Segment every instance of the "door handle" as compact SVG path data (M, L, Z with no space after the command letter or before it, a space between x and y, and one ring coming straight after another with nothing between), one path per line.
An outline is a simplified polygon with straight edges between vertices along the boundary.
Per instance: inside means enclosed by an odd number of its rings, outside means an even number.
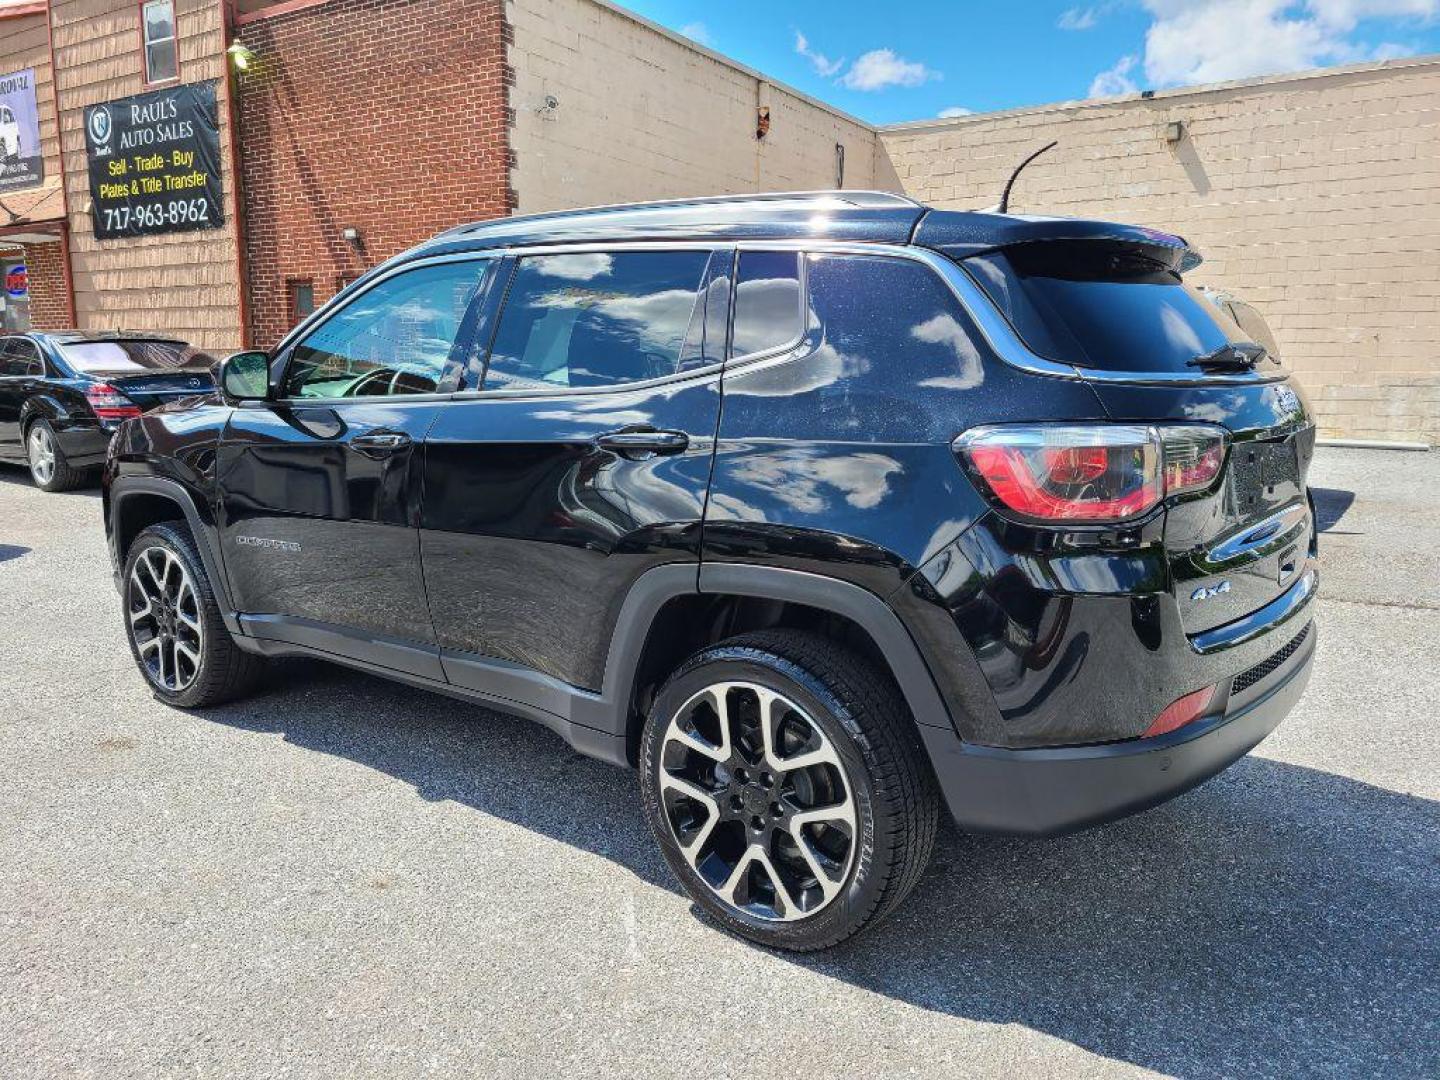
M412 444L411 436L403 432L377 430L356 436L350 440L349 445L355 450L365 456L373 458L385 457Z
M595 441L600 448L614 452L626 457L634 457L652 454L659 455L673 455L685 451L689 445L689 437L685 432L648 429L628 429L601 434Z

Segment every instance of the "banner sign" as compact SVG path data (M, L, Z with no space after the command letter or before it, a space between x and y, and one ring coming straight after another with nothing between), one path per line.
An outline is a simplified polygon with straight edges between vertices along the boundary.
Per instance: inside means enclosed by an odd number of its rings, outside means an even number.
M22 264L14 264L6 271L4 285L6 295L15 298L25 298L28 294L28 278L26 266Z
M99 240L222 227L223 221L220 148L215 81L180 85L89 107L85 111L85 129L94 232Z
M39 135L38 116L34 71L27 69L19 72L0 75L0 192L35 186L43 181L43 158Z

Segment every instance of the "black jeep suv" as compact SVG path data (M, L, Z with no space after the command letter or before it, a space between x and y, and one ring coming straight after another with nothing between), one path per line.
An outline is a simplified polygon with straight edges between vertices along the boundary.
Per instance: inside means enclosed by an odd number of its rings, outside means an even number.
M923 873L942 802L968 830L1045 835L1145 809L1214 775L1262 740L1302 694L1314 655L1315 535L1305 482L1315 430L1303 396L1280 365L1180 276L1200 260L1180 237L1112 223L931 210L896 195L847 192L688 201L515 218L455 229L374 269L293 331L272 354L241 353L224 362L219 395L126 422L110 447L104 508L130 646L161 700L198 707L241 693L271 655L312 655L536 718L585 754L639 769L642 804L671 867L694 899L724 925L768 945L805 950L835 944L895 908Z

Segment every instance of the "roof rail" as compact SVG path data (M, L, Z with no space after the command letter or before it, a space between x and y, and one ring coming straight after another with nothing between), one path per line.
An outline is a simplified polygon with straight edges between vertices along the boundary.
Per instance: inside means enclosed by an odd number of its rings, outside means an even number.
M465 235L503 223L551 220L620 211L681 208L691 206L723 205L789 201L842 202L858 208L890 208L902 206L924 208L923 204L908 196L892 192L861 189L842 189L838 190L814 190L692 197L629 203L606 204L489 219L457 226L439 235L443 237Z

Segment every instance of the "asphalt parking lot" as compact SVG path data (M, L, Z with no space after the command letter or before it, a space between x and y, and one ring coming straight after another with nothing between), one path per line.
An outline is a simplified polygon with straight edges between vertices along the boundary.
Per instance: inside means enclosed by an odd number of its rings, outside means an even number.
M1137 818L1057 841L978 839L944 831L931 872L899 915L849 947L807 959L773 954L725 936L703 920L673 884L639 814L632 775L579 757L539 726L318 664L286 664L255 699L197 714L171 710L149 696L122 640L95 492L43 496L18 469L0 471L0 1077L200 1075L779 1076L1440 1075L1440 754L1435 705L1440 674L1440 455L1323 449L1313 474L1322 518L1323 609L1318 670L1296 713L1250 757L1205 787Z

